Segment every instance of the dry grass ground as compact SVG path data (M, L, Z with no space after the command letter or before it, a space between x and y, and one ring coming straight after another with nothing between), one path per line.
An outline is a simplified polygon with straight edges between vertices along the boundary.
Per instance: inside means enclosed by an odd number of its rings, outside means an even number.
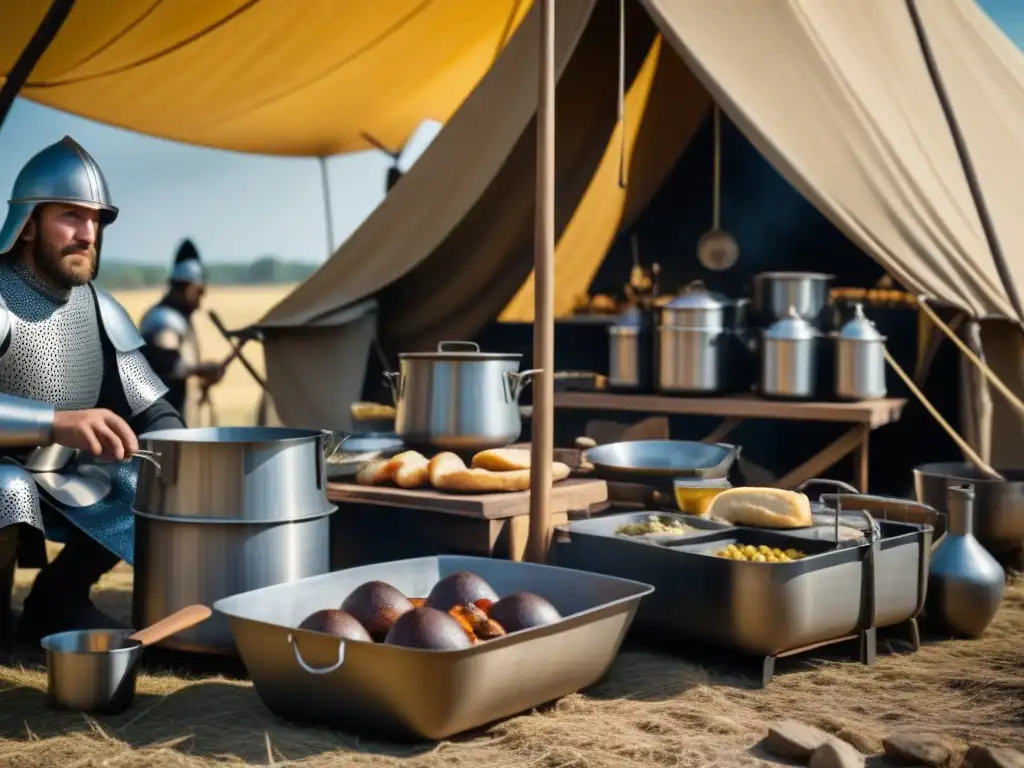
M229 329L242 328L256 321L294 288L293 284L268 286L211 286L207 294L204 308L216 311ZM245 425L254 423L261 392L260 388L241 364L236 361L229 367L224 380L211 392L211 400L216 408L221 425ZM196 315L194 320L203 357L215 360L224 359L231 351L229 344L217 330L203 310ZM114 293L137 323L144 312L162 297L163 289L121 291ZM262 375L265 369L262 350L259 344L249 344L245 349L246 357Z
M293 726L276 719L264 708L247 682L217 677L185 677L169 673L141 675L136 706L123 716L91 719L80 714L51 712L45 705L45 671L39 667L0 668L0 767L11 768L46 766L126 766L207 768L215 765L400 766L406 768L438 766L564 768L616 768L628 766L752 766L773 764L757 745L771 723L790 716L878 747L881 738L898 731L942 733L963 752L967 742L1020 747L1024 744L1024 584L1012 586L997 621L980 641L928 642L914 655L897 641L874 667L833 660L780 662L780 673L764 691L734 672L659 653L635 650L622 652L605 680L585 693L568 696L553 705L450 741L417 747L367 742L345 733ZM131 572L122 566L102 583L96 598L108 611L128 618ZM33 573L20 572L19 591L22 595Z

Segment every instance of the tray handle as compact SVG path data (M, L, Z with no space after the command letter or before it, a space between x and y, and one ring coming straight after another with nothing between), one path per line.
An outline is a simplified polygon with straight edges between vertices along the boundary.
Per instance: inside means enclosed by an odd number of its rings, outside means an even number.
M289 633L287 637L287 642L291 645L297 662L302 669L306 672L313 675L326 675L336 671L344 664L345 658L345 648L346 644L343 640L339 642L338 651L338 658L337 662L327 667L314 667L310 665L305 661L297 644L293 633Z

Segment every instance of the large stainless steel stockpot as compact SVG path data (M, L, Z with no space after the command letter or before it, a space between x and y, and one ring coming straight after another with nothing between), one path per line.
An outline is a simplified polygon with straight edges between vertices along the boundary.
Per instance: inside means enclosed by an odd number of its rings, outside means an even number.
M399 354L400 371L384 373L396 405L396 435L411 446L424 446L461 453L470 453L511 444L519 438L522 426L518 397L537 370L519 372L522 355L510 353L482 353L474 342L445 342L438 343L437 352Z
M841 329L836 337L836 394L840 399L856 401L885 398L886 391L884 347L886 339L865 316L862 303L856 303L854 307L854 315Z
M329 516L336 508L326 500L325 454L336 448L337 437L317 430L257 427L158 430L140 435L141 446L159 456L159 468L147 462L141 465L135 503L135 578L132 624L144 627L190 604L209 604L233 594L329 572ZM222 618L215 618L163 641L160 645L186 651L230 653L235 649L228 625Z
M293 519L298 509L301 516L317 516L331 509L326 496L325 454L334 450L338 441L332 434L317 430L264 427L222 427L218 428L174 429L149 432L140 436L140 446L158 456L159 468L151 462L141 463L134 507L136 511L156 517L217 519L254 522L274 522Z
M802 399L814 397L816 393L818 345L820 334L810 323L799 316L795 308L791 307L786 317L776 322L763 333L761 351L762 356L761 365L760 392L765 397Z
M754 281L754 309L763 327L787 317L791 307L795 309L798 316L820 328L829 300L829 284L834 276L826 274L806 272L767 272L756 275Z
M196 603L211 605L218 600L248 591L330 573L330 514L335 506L315 517L275 523L226 522L197 519L191 521L173 520L136 513L133 625L146 626L183 607ZM221 654L235 654L235 645L228 622L222 615L216 614L205 622L163 640L159 645L179 651Z

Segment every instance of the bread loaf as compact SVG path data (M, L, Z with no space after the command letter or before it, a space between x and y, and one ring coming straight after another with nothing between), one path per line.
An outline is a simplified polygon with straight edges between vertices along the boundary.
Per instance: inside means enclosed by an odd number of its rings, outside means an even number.
M503 471L495 471L478 468L455 468L454 463L446 460L446 469L431 472L431 484L438 490L457 493L481 493L525 491L530 488L530 469ZM569 476L570 468L562 463L554 462L552 466L553 481L557 482Z
M531 454L529 449L506 449L492 449L481 451L474 456L471 463L472 468L503 472L504 471L529 470L531 463Z
M389 459L378 459L369 462L359 469L356 475L356 483L360 485L373 486L386 484L392 480L394 471L394 467Z
M450 452L442 452L433 457L428 464L428 478L431 485L437 489L441 489L444 483L444 478L453 473L466 470L467 468L465 464L459 456Z
M390 460L393 479L396 485L402 488L411 489L426 485L429 480L429 460L417 451L406 451L396 455Z
M782 489L754 487L741 487L724 490L714 498L708 510L708 516L735 525L780 529L802 528L812 525L812 519L809 498L804 494Z

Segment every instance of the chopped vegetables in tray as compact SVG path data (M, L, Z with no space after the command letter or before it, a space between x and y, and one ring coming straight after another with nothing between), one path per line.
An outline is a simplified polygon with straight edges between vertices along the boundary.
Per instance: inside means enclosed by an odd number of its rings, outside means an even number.
M716 556L728 559L756 562L779 563L796 561L805 558L806 554L798 550L791 548L784 550L763 545L758 546L730 544L728 546L715 552Z
M692 529L674 518L665 516L651 515L645 522L626 524L615 530L617 534L632 536L672 533L682 534L689 533Z

